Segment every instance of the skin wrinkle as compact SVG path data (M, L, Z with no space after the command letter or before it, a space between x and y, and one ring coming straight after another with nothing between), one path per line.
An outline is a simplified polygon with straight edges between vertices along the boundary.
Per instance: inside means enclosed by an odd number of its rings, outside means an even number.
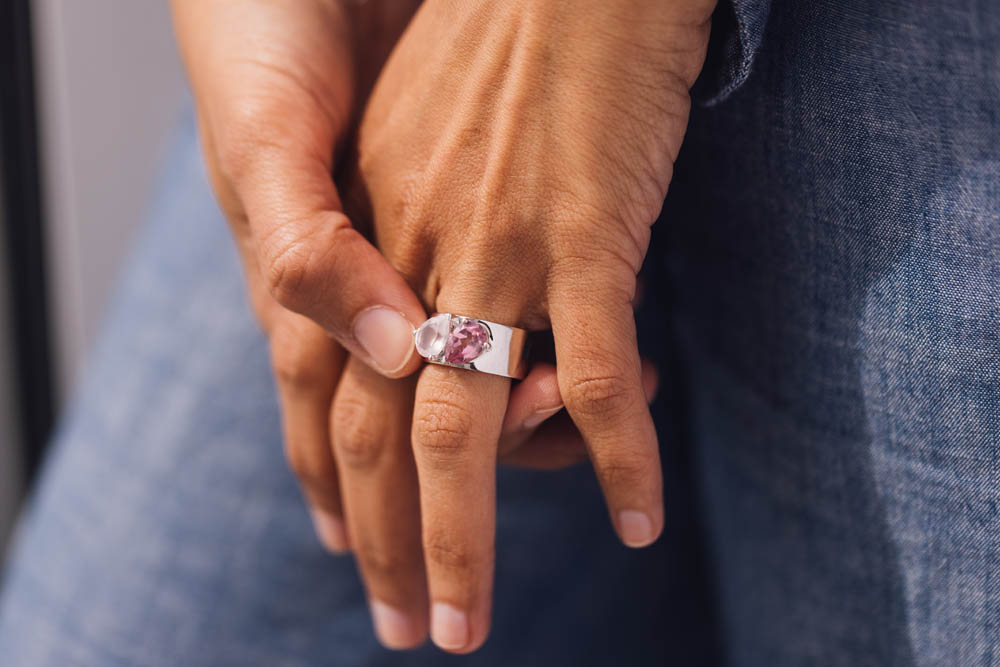
M643 190L650 193L638 210L645 211L657 208L670 177L688 112L687 91L701 64L697 51L661 51L675 60L694 61L697 65L689 81L668 67L663 68L647 81L635 72L641 68L625 68L622 64L634 60L610 48L596 51L602 58L590 66L588 61L573 64L577 67L590 68L590 77L568 79L565 85L579 88L585 80L588 86L611 93L624 81L646 92L655 92L664 97L664 104L659 104L648 96L632 96L626 105L620 95L607 94L602 97L610 103L583 107L582 112L591 111L595 122L602 123L620 122L622 113L632 121L647 124L647 129L666 137L663 155L654 160L648 160L646 170L648 182L653 185ZM615 153L611 156L618 169L629 171L629 165L636 155L644 159L649 146L637 145L627 137L627 141L615 147ZM583 182L602 183L609 166L599 152L597 157L581 164L592 167L584 172ZM634 208L635 193L626 191L610 191L608 208L621 212ZM633 213L629 217L635 220L635 227L652 224L656 215ZM655 124L636 111L643 108L643 102L652 105L657 120ZM664 132L663 116L678 127L679 131ZM617 72L613 77L602 76L602 69L610 67ZM707 22L703 28L707 33Z
M329 370L316 365L314 353L307 345L303 345L301 333L293 327L284 324L275 328L271 335L271 344L272 366L276 380L292 391L310 392L320 388L326 389Z
M268 245L261 245L268 289L278 302L287 308L297 311L302 307L303 300L308 300L320 291L328 289L323 280L328 277L326 273L342 257L344 248L361 238L342 214L334 218L343 222L339 225L312 225L301 237L288 239L283 245L270 249ZM274 230L286 228L275 225Z
M486 545L473 545L469 546L456 543L450 534L443 532L439 533L432 533L424 540L428 558L441 566L454 570L457 576L487 564L492 565L493 559L491 555L494 550L485 548Z
M255 53L254 57L246 56L231 59L230 67L236 69L240 66L246 66L267 71L275 75L280 79L286 79L293 90L304 92L325 115L325 126L330 127L341 127L345 125L350 112L344 102L350 99L348 95L336 96L329 96L321 95L314 86L309 83L311 77L307 77L296 74L293 70L285 68L276 63L262 57L264 53ZM280 62L280 55L274 59Z
M313 152L312 147L325 144L317 140L304 124L299 124L294 131L305 135L292 141L288 137L294 136L293 132L275 132L275 124L241 118L245 116L276 113L284 107L248 102L246 96L237 101L229 104L230 110L237 109L233 114L238 117L230 121L225 132L218 137L220 142L225 148L218 151L215 161L219 174L228 187L232 187L232 196L242 210L246 209L248 196L263 200L271 198L261 197L257 191L266 188L271 191L276 189L275 175L262 167L269 162L276 162L297 167L300 171L308 173L307 167L314 162L322 171L316 173L328 173L330 163L326 157ZM317 189L312 195L324 202L336 201L330 195ZM289 155L289 149L294 149L294 162Z
M382 549L372 539L360 539L355 550L356 557L363 562L365 569L380 580L394 583L398 586L406 584L407 578L398 576L411 568L410 555ZM407 602L407 596L401 591L396 591L394 586L387 586L386 589L391 597L385 601L391 603L398 603ZM359 526L358 531L364 531L364 526Z
M382 458L387 452L386 443L393 434L392 426L373 412L371 402L366 394L355 386L357 393L344 392L343 396L335 403L332 418L334 426L334 442L343 465L365 472L378 466Z

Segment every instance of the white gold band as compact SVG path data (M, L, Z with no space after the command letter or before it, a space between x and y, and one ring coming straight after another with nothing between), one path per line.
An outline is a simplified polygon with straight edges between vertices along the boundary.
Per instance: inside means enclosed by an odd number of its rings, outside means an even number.
M525 377L527 363L525 359L527 334L525 330L475 318L442 313L434 315L414 331L414 339L418 353L428 362L472 370L518 379Z

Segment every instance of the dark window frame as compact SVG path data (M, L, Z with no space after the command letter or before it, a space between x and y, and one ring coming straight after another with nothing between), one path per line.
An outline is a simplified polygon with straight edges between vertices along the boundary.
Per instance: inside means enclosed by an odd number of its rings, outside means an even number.
M0 183L3 232L6 237L6 264L10 298L8 317L11 324L12 355L16 377L14 381L26 479L30 480L40 466L53 425L54 407L51 342L47 293L46 258L41 186L30 5L30 0L1 0L0 5Z

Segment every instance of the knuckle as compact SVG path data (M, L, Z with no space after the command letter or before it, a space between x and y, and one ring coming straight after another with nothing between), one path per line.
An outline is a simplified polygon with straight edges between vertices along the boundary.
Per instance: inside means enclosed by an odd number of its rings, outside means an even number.
M414 446L431 455L455 456L468 450L472 425L472 416L468 408L451 399L439 397L420 401L414 414L413 431Z
M568 241L561 246L550 270L550 276L554 285L561 291L579 301L586 303L600 302L602 306L614 308L632 303L636 278L639 268L630 249L631 242L622 240L620 235L613 240L600 241L600 248L588 246L597 243L595 239ZM579 275L595 276L593 281L579 281Z
M623 375L605 363L581 363L583 370L571 375L561 390L568 406L575 411L594 418L610 418L621 414L631 408L635 402L634 393Z
M366 578L381 582L398 580L402 573L408 572L412 569L411 558L401 551L382 548L368 541L361 541L361 543L355 546L355 552L362 565Z
M318 363L316 352L293 327L275 326L270 339L272 364L276 380L279 385L288 390L301 391L317 390L323 388L330 380L330 371L326 364Z
M426 556L431 563L452 571L477 571L491 564L490 551L457 540L454 536L440 533L432 533L425 541L424 547Z
M314 274L315 251L311 240L300 238L292 238L281 243L275 247L265 247L264 275L271 295L282 305L289 309L297 311L310 287Z
M335 400L333 408L333 439L341 464L347 467L364 470L369 469L376 465L385 447L386 436L384 422L368 403L351 396L342 394Z
M602 481L603 485L608 488L635 488L653 472L652 463L645 458L635 455L623 456L619 454L613 457L596 457L594 464L596 473Z
M298 447L291 444L285 447L286 460L290 468L302 485L316 492L325 493L332 492L336 487L336 471L331 458L324 452L318 452L305 447Z
M342 252L341 247L352 247L359 237L344 214L314 212L302 218L276 221L270 226L273 231L259 241L261 257L261 271L269 291L276 301L289 310L301 312L314 305L315 296L331 286L327 283L343 272L352 261L349 252Z

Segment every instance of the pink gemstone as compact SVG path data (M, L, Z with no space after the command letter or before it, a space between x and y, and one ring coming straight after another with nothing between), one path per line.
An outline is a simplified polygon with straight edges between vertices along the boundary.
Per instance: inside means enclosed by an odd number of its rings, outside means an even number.
M485 326L474 320L467 320L453 330L450 334L445 347L444 360L449 363L458 364L468 363L480 356L489 342L489 333Z

